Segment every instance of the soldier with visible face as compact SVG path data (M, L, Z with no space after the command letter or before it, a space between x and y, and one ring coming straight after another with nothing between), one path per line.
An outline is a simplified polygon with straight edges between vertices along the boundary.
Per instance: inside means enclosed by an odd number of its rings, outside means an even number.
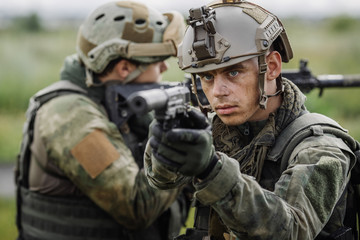
M341 139L332 134L326 134L315 127L310 129L314 135L292 146L289 158L281 161L279 152L274 152L275 142L285 147L289 142L284 141L281 134L294 120L305 121L308 112L305 106L306 97L293 83L281 76L282 62L287 62L294 56L283 25L275 15L255 4L246 1L234 0L217 0L206 6L191 9L187 22L188 26L178 53L179 65L182 70L192 75L195 94L199 88L195 85L200 83L210 105L199 104L203 112L207 113L210 121L195 111L190 114L187 122L178 128L166 131L155 120L151 126L151 136L147 146L145 161L148 179L155 188L164 189L174 189L191 180L196 190L195 197L201 204L210 208L208 212L196 219L206 224L195 223L199 227L208 226L207 239L343 239L348 232L345 217L347 202L349 172L357 159L347 144ZM183 239L190 239L194 231L190 232ZM335 238L336 234L343 238Z
M152 239L161 240L170 239L179 232L184 217L187 213L187 204L179 189L164 191L155 190L149 185L143 170L143 154L148 132L148 126L152 119L151 114L142 117L132 116L119 126L110 120L105 92L109 83L122 87L126 84L154 84L161 81L163 72L167 70L168 66L165 60L171 56L176 56L177 46L182 39L185 23L181 14L177 12L163 14L143 4L133 1L118 1L101 5L86 18L79 30L76 48L77 53L66 58L61 74L61 80L40 91L31 99L24 131L24 138L17 171L18 226L20 239Z

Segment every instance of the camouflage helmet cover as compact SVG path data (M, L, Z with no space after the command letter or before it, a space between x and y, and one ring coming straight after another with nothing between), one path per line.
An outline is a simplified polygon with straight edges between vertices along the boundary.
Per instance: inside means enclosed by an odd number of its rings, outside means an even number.
M99 7L91 13L80 27L78 34L77 45L77 53L88 69L96 73L102 72L111 60L121 57L147 64L161 61L171 56L176 56L177 52L177 46L181 41L185 27L183 18L181 14L177 12L173 12L162 14L156 10L134 1L119 1L105 4Z
M180 68L189 73L197 73L216 69L228 66L244 61L253 57L263 55L276 40L275 50L279 51L284 62L288 62L292 57L292 51L284 27L277 17L259 6L246 1L232 0L217 0L204 7L197 9L191 9L188 21L189 26L186 30L183 41L179 46L178 56Z

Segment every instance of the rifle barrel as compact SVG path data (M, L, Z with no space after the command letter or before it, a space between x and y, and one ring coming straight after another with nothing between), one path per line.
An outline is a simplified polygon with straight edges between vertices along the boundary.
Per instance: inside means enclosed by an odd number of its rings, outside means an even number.
M318 75L317 78L318 82L318 86L316 86L320 88L324 87L328 88L335 87L356 87L360 86L360 75L358 74L356 75Z

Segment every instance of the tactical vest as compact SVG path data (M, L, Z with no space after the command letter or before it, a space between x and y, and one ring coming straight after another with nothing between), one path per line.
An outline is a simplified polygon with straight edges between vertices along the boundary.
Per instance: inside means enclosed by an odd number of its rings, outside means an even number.
M90 239L129 239L133 240L142 239L149 239L153 240L168 239L170 234L175 234L168 229L171 224L171 215L175 210L179 211L177 204L173 204L170 210L167 211L161 216L147 229L133 231L126 229L113 220L111 216L94 204L91 200L86 197L55 197L37 193L29 190L29 169L31 157L31 152L30 148L34 135L34 123L37 111L43 104L56 97L66 94L75 93L87 96L87 92L78 86L68 81L59 81L40 91L31 98L28 109L26 113L27 120L24 125L23 132L23 138L16 168L17 200L17 214L16 221L19 233L18 240L53 239L65 239L69 240ZM126 142L132 152L137 152L140 150L135 138L128 130L123 135ZM138 165L142 164L142 161L138 160Z

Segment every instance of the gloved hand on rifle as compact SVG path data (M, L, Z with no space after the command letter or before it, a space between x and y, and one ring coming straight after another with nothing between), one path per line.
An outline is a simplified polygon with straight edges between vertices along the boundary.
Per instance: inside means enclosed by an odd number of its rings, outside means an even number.
M193 110L188 113L188 117L181 118L180 125L165 132L158 121L154 120L150 127L149 145L145 154L145 165L149 165L149 161L151 161L152 169L153 173L147 175L152 175L153 183L157 181L162 182L169 180L169 183L175 180L177 173L183 174L183 178L190 177L196 177L202 179L206 177L211 171L218 160L212 141L211 127L206 117L200 111Z

